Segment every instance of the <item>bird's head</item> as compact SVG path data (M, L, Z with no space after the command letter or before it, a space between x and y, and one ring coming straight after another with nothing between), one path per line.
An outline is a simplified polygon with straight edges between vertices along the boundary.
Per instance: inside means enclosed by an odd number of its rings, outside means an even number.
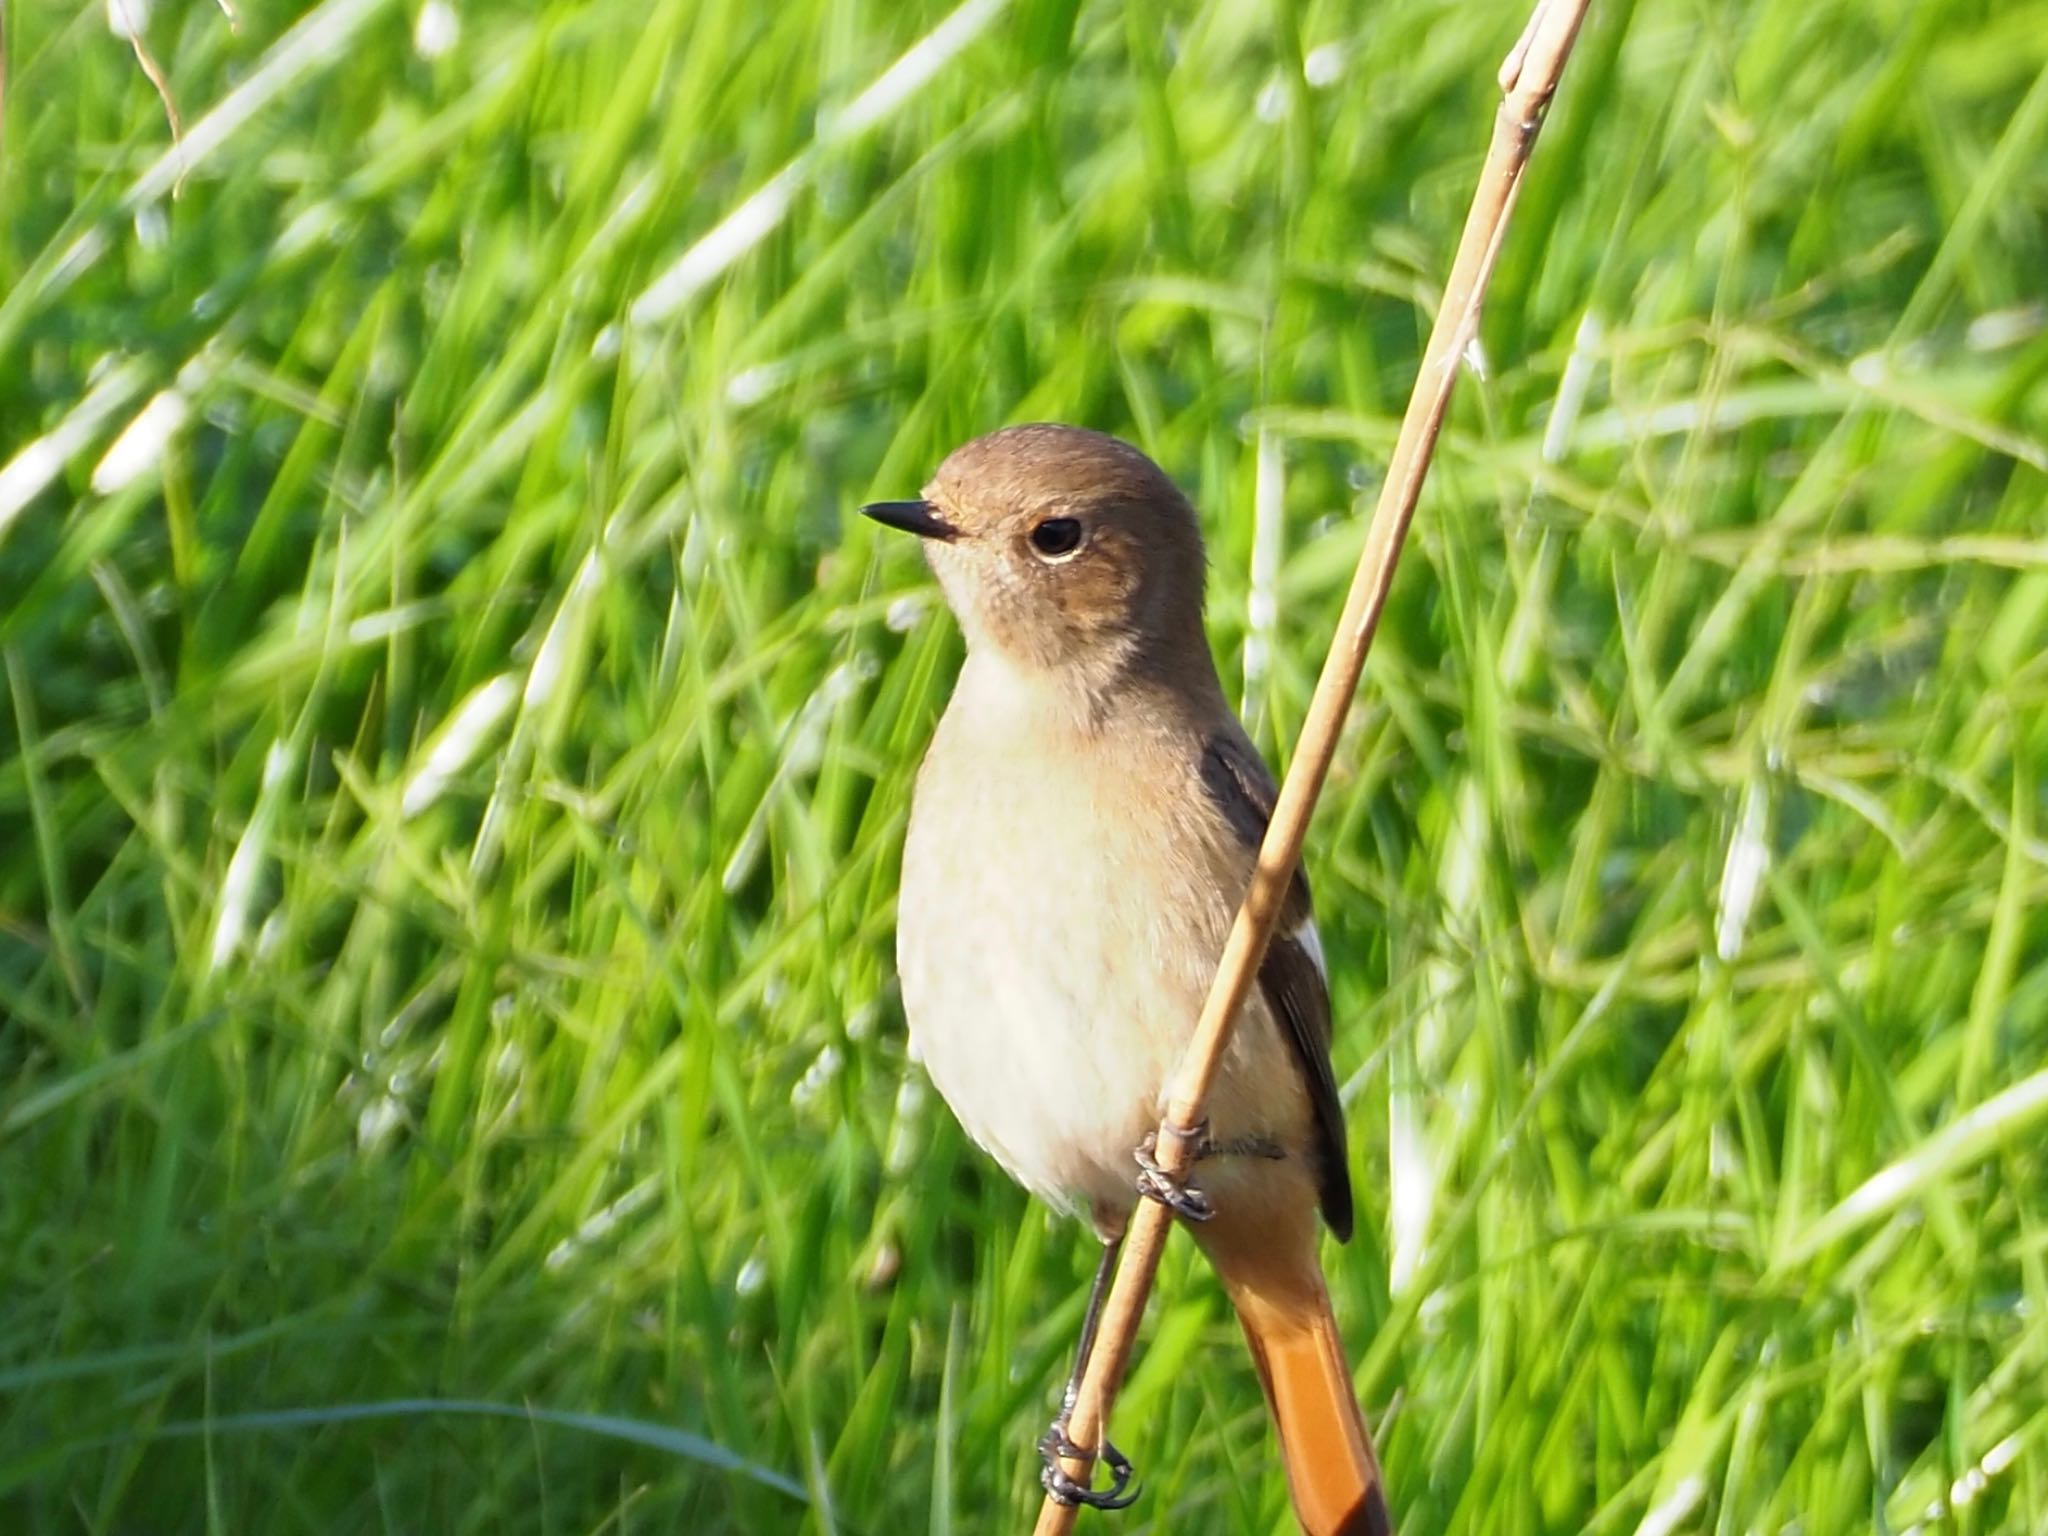
M1201 626L1204 558L1196 515L1172 481L1139 449L1100 433L1052 423L1015 426L972 440L946 457L918 501L876 503L862 508L869 518L918 535L972 650L988 649L1025 672L1077 673L1100 684L1134 668L1192 656L1209 663Z

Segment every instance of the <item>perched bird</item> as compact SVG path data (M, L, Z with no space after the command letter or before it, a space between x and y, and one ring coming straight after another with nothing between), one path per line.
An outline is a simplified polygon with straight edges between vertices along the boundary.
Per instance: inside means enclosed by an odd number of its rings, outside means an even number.
M982 436L948 455L919 500L869 504L868 517L918 536L968 642L966 660L918 776L903 858L898 920L898 966L913 1047L966 1131L1021 1184L1057 1209L1085 1216L1105 1245L1068 1410L1120 1239L1139 1197L1163 1198L1185 1217L1235 1306L1275 1419L1297 1515L1309 1536L1388 1532L1390 1523L1372 1445L1353 1392L1317 1251L1317 1211L1341 1241L1353 1222L1342 1109L1329 1058L1331 1019L1320 942L1300 875L1215 1083L1196 1171L1183 1187L1163 1178L1142 1153L1209 988L1274 802L1275 784L1224 697L1203 630L1204 554L1195 512L1167 476L1140 451L1107 435L1041 423ZM1040 1444L1054 1496L1111 1508L1128 1502L1129 1463L1105 1445L1113 1487L1083 1488L1061 1470L1066 1410Z

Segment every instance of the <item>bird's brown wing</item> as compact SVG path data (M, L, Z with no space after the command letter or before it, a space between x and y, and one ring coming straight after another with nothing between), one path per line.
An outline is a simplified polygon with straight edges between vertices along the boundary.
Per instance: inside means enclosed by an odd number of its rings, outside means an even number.
M1340 1241L1348 1240L1353 1226L1353 1208L1342 1106L1330 1059L1332 1016L1306 876L1297 867L1278 925L1258 974L1262 994L1290 1042L1310 1096L1316 1127L1317 1179L1321 1210L1327 1224ZM1255 855L1262 841L1276 801L1275 785L1261 757L1240 731L1233 729L1214 733L1205 744L1201 766L1201 783L1241 842Z

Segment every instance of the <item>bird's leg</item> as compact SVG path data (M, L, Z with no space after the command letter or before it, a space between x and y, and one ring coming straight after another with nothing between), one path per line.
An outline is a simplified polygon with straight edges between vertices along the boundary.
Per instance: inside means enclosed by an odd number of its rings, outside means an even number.
M1061 1410L1037 1445L1044 1463L1041 1484L1058 1503L1111 1510L1127 1507L1138 1495L1130 1486L1134 1469L1104 1433L1099 1452L1074 1444L1067 1432L1094 1344L1101 1313L1121 1250L1124 1235L1120 1233L1106 1242L1087 1302L1073 1369L1063 1392ZM1063 1459L1093 1464L1098 1455L1111 1474L1111 1487L1098 1491L1077 1481L1063 1468Z
M1167 1173L1158 1160L1158 1131L1148 1133L1133 1154L1140 1169L1136 1182L1137 1193L1167 1205L1174 1213L1191 1222L1207 1222L1214 1214L1214 1207L1205 1195L1189 1186L1183 1178ZM1167 1133L1193 1147L1195 1159L1213 1148L1208 1123L1205 1119L1194 1127L1165 1126Z

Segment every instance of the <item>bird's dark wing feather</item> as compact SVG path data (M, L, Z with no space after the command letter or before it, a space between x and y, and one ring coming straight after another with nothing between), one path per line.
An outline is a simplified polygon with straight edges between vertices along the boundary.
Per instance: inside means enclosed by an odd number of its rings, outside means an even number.
M1309 1092L1316 1125L1318 1191L1324 1220L1340 1241L1348 1240L1354 1224L1343 1111L1330 1059L1332 1020L1326 979L1320 966L1311 898L1305 876L1297 869L1258 977L1263 997L1289 1040ZM1214 733L1205 745L1201 767L1202 784L1246 848L1255 853L1263 839L1276 799L1276 789L1264 763L1243 733L1233 729Z

